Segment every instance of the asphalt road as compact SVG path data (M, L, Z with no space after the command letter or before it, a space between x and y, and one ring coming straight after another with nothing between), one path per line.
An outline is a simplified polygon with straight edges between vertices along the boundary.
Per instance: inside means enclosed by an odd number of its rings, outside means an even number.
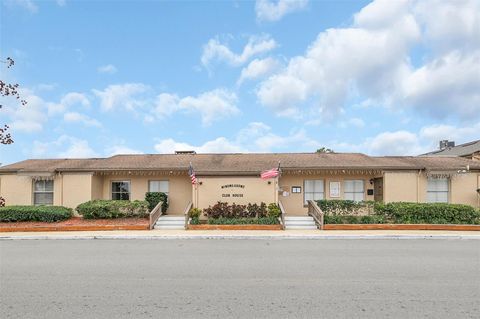
M0 318L271 318L480 318L480 241L476 240L49 240L28 240L24 241L0 241Z

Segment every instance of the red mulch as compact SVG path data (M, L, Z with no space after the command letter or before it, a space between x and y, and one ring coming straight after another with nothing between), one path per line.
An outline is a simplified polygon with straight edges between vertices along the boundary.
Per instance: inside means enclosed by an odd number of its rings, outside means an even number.
M0 222L0 232L25 231L71 231L94 230L136 230L149 229L149 220L145 218L128 218L106 219L93 219L87 220L80 217L74 217L64 221L50 223L46 222Z

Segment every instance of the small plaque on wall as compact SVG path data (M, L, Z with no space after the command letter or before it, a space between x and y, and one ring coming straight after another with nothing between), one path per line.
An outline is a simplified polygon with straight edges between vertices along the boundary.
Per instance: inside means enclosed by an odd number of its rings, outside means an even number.
M368 189L367 191L367 195L371 196L374 195L374 190L372 189Z
M330 182L329 185L329 190L330 198L339 198L340 196L340 182Z

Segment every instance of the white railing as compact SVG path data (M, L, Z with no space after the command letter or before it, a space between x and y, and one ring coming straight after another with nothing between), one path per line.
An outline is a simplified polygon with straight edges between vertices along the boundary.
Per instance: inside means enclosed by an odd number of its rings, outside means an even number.
M280 214L281 221L281 225L283 230L285 230L285 218L286 212L280 200L278 203L278 205L281 211L281 216Z
M194 204L190 201L187 205L184 212L185 220L184 227L186 231L188 228L189 216L189 212L193 205Z
M309 200L307 201L308 205L308 215L312 216L314 219L317 225L321 230L323 229L324 221L324 215L323 211L319 208L315 201L311 200Z
M160 216L163 214L162 211L162 206L163 202L160 201L152 210L149 214L149 228L152 229L153 229L155 224Z

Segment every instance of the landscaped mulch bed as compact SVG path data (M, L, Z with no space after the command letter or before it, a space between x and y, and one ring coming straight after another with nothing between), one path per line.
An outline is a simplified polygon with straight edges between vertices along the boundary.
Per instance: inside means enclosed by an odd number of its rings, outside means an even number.
M270 225L254 224L249 224L241 225L243 224L231 225L223 225L207 224L203 224L195 225L189 224L188 227L189 230L282 230L282 226L279 224Z
M51 223L43 222L0 222L0 232L20 232L63 231L91 231L114 230L149 230L149 220L145 218L129 218L107 219L92 219L86 220L80 217L75 217L64 221Z
M456 231L480 231L480 225L474 225L452 224L325 224L323 227L324 230L433 230Z

